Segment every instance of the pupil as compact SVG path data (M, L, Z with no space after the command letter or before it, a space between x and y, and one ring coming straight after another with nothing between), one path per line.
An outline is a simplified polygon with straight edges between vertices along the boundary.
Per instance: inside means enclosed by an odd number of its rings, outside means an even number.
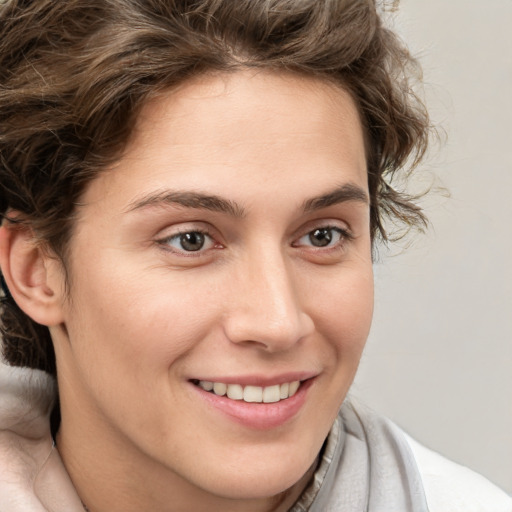
M332 230L328 228L321 228L313 231L309 236L310 242L311 240L312 245L319 247L323 247L329 245L332 240Z
M197 251L201 249L204 244L205 238L203 234L198 232L192 232L188 233L185 233L180 236L180 242L182 247L187 251Z

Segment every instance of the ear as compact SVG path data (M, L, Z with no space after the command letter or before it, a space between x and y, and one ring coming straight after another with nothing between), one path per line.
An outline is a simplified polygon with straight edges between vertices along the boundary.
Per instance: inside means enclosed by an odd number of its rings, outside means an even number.
M48 326L54 326L63 322L64 273L60 262L46 254L37 241L30 227L5 221L0 228L0 268L10 293L17 304L25 313L37 323Z

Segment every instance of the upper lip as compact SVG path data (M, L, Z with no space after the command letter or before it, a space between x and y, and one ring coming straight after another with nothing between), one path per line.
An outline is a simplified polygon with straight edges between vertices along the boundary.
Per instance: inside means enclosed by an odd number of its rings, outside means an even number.
M252 374L254 375L224 376L209 376L195 377L188 380L193 381L205 381L222 383L227 384L239 384L243 386L251 385L256 386L265 387L298 381L304 381L317 376L319 372L304 371L299 372L288 372L273 376Z

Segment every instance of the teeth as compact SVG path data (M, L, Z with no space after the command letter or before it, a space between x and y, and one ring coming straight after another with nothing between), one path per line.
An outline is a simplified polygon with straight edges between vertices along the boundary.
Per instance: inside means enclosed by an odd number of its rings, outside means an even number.
M291 397L296 393L300 386L300 381L295 381L278 385L263 387L248 385L244 387L238 384L226 384L218 382L204 381L199 381L199 387L206 391L213 391L216 395L221 396L227 395L228 398L235 400L242 400L251 403L274 403Z
M228 398L236 400L242 400L244 396L244 391L242 386L237 384L229 384L227 387L227 394Z
M223 383L217 383L217 382L213 384L213 390L216 395L222 396L226 394L227 389L227 385Z
M213 382L207 381L200 381L199 384L200 387L206 391L212 391L214 386Z
M293 381L295 382L291 382L289 386L289 395L290 397L294 395L297 391L300 385L300 382L298 381Z
M243 398L245 402L251 402L260 403L262 402L263 392L263 388L261 387L248 385L244 389L244 396Z
M279 385L275 385L273 386L265 387L263 390L263 402L266 403L271 403L278 402L280 399L280 387Z

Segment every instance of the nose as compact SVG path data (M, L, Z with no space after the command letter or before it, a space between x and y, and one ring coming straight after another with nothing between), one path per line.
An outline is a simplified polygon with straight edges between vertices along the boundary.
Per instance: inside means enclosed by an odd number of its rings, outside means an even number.
M261 254L242 266L233 278L230 288L232 298L230 310L225 318L224 325L225 332L229 340L234 343L257 346L269 352L276 352L288 350L315 330L312 318L305 310L298 292L298 277L289 270L283 257L279 254L267 255L263 258Z

